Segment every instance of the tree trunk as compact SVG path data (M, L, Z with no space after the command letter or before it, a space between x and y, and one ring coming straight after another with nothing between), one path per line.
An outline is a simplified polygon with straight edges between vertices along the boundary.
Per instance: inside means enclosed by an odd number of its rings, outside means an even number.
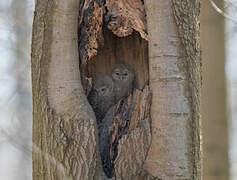
M228 122L226 98L225 57L224 17L217 12L210 4L208 1L203 1L202 3L201 24L202 22L201 31L201 40L203 52L203 78L202 101L202 118L203 140L203 178L210 180L229 180L229 172L228 149L229 145L228 130ZM218 3L218 7L223 7L223 1L219 0L214 3Z
M143 1L91 0L81 1L77 0L61 1L57 0L53 2L45 0L37 0L36 9L33 27L32 52L32 73L34 121L33 140L35 145L33 155L33 179L44 179L106 179L101 168L100 158L98 154L98 144L96 119L91 107L86 99L86 95L90 88L89 78L101 73L108 73L113 65L121 62L131 65L135 69L137 77L133 93L123 101L110 108L105 117L113 122L111 127L112 139L119 139L111 145L115 147L117 155L114 161L114 176L118 179L128 180L133 179L199 179L199 99L200 77L199 28L198 24L199 2L179 1L174 1L172 10L171 1L146 1L149 32L149 60L148 52L146 16ZM153 94L151 111L152 123L150 117L150 96L149 84ZM79 59L77 48L77 27L79 23ZM116 134L120 128L125 128L126 132L121 137ZM150 127L152 127L153 137L148 159L147 154L150 146L151 132ZM129 123L124 125L124 116L128 117ZM147 157L147 163L142 167Z
M200 77L200 60L199 37L199 23L198 19L199 13L199 1L180 0L166 1L145 1L147 6L147 14L149 41L149 57L150 85L152 93L152 105L151 109L152 127L152 144L145 165L145 169L151 174L162 179L200 179L200 147L199 120L200 116L199 111L199 96L201 80Z
M33 158L33 178L36 179L92 179L95 175L99 160L98 156L97 137L97 132L94 113L88 103L81 84L80 78L77 43L78 12L79 6L79 0L58 1L37 0L33 26L32 45L32 76L33 98L33 141L34 145Z

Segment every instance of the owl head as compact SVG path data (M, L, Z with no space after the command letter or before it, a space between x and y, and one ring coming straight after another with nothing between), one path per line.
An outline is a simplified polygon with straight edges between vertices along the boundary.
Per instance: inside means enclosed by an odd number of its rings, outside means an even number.
M123 82L131 82L133 81L135 76L134 71L131 66L124 64L116 64L112 69L111 75L113 80Z
M106 75L100 75L96 77L93 82L92 87L99 96L111 96L109 95L113 94L114 85L113 81L110 76Z

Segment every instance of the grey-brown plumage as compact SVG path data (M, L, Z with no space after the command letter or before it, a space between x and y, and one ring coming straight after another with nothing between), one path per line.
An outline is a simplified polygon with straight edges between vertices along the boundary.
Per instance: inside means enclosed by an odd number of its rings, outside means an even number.
M92 107L95 113L97 121L98 128L99 144L99 150L101 158L102 164L103 169L107 177L111 178L112 177L114 172L113 171L114 167L110 154L111 138L109 134L109 128L112 123L113 119L113 118L112 114L108 113L106 116L106 114L109 110L115 103L114 84L114 83L111 77L106 75L97 75L95 79L94 77L92 83L92 88L88 96L88 100Z
M135 73L133 69L129 65L123 64L116 64L113 68L111 74L111 76L114 82L114 88L116 100L116 102L126 97L131 93L132 93L134 86L135 77Z
M106 113L109 109L111 106L115 104L114 83L109 75L99 75L95 78L93 78L92 84L92 88L89 94L88 95L88 100L92 107L95 113L97 121L99 124L104 117Z
M99 139L99 150L101 158L102 165L104 172L108 178L112 178L114 175L114 165L113 158L111 155L112 138L111 136L110 129L113 123L114 117L113 111L114 107L113 106L106 114L104 118L98 127L99 133L98 135Z

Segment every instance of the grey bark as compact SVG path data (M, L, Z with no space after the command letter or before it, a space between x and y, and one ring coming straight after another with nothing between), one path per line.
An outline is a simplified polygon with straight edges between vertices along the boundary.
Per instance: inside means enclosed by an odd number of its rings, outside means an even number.
M200 77L200 57L199 34L199 1L177 0L172 0L152 1L145 1L146 7L148 25L149 43L149 57L150 85L153 96L152 101L151 113L152 123L152 143L145 166L146 171L156 177L163 179L200 179L200 137L199 122L200 118L199 109L199 98L201 80Z
M77 42L77 35L79 0L57 1L39 0L36 5L33 28L32 43L32 76L33 98L33 114L34 118L33 129L33 141L34 145L33 154L33 179L91 179L95 176L99 159L98 154L96 125L94 113L88 103L81 84L79 68Z

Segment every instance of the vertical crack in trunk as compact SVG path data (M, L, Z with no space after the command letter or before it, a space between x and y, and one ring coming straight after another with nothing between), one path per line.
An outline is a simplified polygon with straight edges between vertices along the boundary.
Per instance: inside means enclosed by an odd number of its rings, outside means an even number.
M123 99L108 109L106 114L101 123L98 124L99 136L99 148L101 153L103 169L108 178L115 176L122 179L133 179L140 173L150 145L151 139L150 116L151 94L148 85L148 53L147 49L148 45L146 41L148 39L146 23L146 16L143 2L140 0L131 1L107 0L86 0L80 6L81 15L79 18L79 46L80 68L82 76L82 82L86 95L93 96L90 92L93 84L93 79L100 74L109 74L113 65L117 63L123 63L131 65L135 70L137 74L137 80L134 91L127 98ZM134 31L139 32L141 38ZM135 44L133 48L128 44Z

